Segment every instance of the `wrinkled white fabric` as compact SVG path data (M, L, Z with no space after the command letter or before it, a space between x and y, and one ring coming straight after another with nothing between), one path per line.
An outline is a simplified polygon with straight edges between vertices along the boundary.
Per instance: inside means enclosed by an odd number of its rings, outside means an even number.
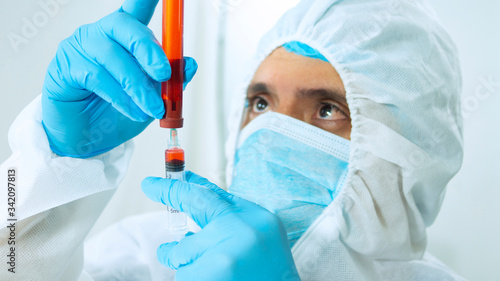
M462 162L462 121L460 110L461 75L455 46L426 1L353 0L349 1L321 0L304 0L282 17L277 24L262 40L248 76L232 105L229 125L230 133L226 153L229 161L227 174L231 183L236 142L243 111L246 88L259 65L273 50L287 42L298 41L307 44L325 56L340 75L345 87L352 120L351 147L347 180L339 195L293 247L292 251L302 280L462 280L450 270L426 253L426 227L432 224L438 214L448 181L458 172Z
M164 243L175 241L175 237L171 236L166 230L166 211L159 211L126 218L110 226L104 231L93 237L85 243L85 258L84 269L88 273L97 281L119 280L136 281L173 281L175 276L175 271L168 268L163 265L157 260L156 251L159 246ZM188 219L188 229L192 232L198 232L200 229L193 220Z
M174 280L174 271L160 264L156 257L156 251L157 247L164 243L168 242L168 235L163 231L165 220L166 212L163 211L144 215L126 218L111 226L88 241L85 245L85 270L93 277L95 281L118 280L138 281L149 280Z
M39 96L23 110L11 126L9 133L9 143L13 154L0 167L0 182L6 183L7 169L17 168L16 229L16 274L9 273L5 261L0 267L0 280L79 280L89 280L89 275L82 273L83 263L83 241L113 194L115 189L125 176L133 150L133 144L129 142L107 153L88 159L77 159L57 156L50 149L47 138L41 123L41 103ZM0 193L1 223L0 240L5 241L10 234L6 228L7 222L7 191L5 186ZM10 246L4 243L0 246L1 255L5 257Z

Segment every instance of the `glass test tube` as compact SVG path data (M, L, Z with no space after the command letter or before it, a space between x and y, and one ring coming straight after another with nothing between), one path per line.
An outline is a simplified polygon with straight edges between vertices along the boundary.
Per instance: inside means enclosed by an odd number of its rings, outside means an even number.
M168 81L161 83L161 91L164 102L166 112L164 118L159 121L162 128L179 128L183 127L182 107L183 103L184 60L183 53L183 36L184 0L163 0L163 34L162 45L166 55L169 60L171 67L171 77Z

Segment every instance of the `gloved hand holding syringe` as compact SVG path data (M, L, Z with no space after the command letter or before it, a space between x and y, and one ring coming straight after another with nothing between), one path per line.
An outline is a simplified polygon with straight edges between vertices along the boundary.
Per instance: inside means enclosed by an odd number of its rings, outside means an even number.
M162 83L161 91L163 100L165 105L165 114L164 118L160 120L160 127L170 129L170 136L167 149L165 152L165 158L166 178L185 181L185 175L184 170L185 164L184 151L179 145L177 128L183 128L182 107L182 102L184 75L183 40L183 20L184 0L163 0L163 48L169 60L172 71L171 78L167 81ZM175 237L183 236L187 231L187 215L167 206L167 231Z

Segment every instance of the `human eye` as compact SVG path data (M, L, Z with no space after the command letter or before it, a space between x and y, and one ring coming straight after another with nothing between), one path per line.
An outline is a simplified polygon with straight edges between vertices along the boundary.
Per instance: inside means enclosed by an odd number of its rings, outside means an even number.
M269 110L269 103L266 99L261 96L256 96L249 100L249 105L250 105L252 109L251 109L253 113L258 113L258 114L266 112Z
M347 116L336 104L328 102L322 102L319 109L316 114L316 118L318 119L325 120L329 120L333 121L344 120L348 118Z

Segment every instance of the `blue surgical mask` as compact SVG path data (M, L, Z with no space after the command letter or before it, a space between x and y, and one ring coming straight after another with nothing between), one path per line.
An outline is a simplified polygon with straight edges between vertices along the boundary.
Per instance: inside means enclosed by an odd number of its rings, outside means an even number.
M258 117L248 124L240 133L235 157L233 178L229 191L233 194L258 204L274 213L281 219L285 226L291 247L296 242L313 222L332 201L336 198L343 186L347 175L350 141L311 125L285 115L269 112Z

